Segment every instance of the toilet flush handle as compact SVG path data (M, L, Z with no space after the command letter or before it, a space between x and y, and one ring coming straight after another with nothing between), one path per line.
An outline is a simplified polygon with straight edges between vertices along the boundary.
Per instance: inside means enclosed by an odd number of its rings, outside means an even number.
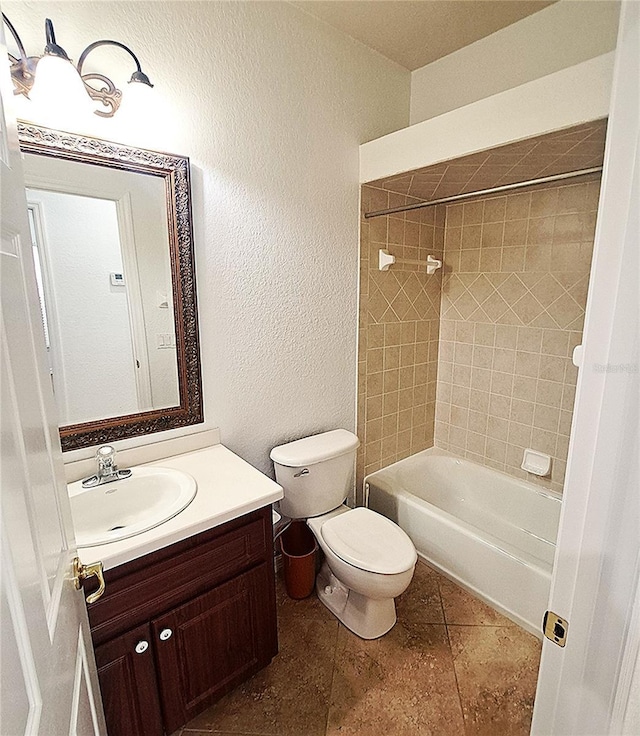
M306 475L308 475L310 472L308 468L305 468L292 476L295 478L297 478Z

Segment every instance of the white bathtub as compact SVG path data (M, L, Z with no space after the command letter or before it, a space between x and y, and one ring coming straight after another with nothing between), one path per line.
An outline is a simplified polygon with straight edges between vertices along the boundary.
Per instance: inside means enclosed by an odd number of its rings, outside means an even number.
M479 465L436 448L431 448L371 474L365 480L365 493L370 507L396 522L412 539L420 556L435 568L473 593L526 629L540 637L542 620L547 606L561 503L560 495Z

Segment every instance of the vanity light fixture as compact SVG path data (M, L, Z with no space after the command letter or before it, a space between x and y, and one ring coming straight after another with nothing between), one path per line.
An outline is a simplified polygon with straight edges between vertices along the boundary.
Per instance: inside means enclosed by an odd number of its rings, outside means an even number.
M45 25L46 45L42 56L28 56L21 40L13 25L3 12L2 18L14 39L20 54L19 58L9 54L11 76L14 84L14 95L22 95L28 99L44 97L57 100L59 105L64 95L68 99L77 96L77 89L82 94L86 93L90 99L100 103L105 109L93 110L97 116L108 118L114 116L122 101L122 93L107 76L97 73L83 73L82 69L87 57L92 51L101 46L115 46L124 50L133 58L136 68L129 81L130 84L142 84L149 88L153 87L148 77L142 70L139 60L132 50L121 42L110 40L99 40L92 43L82 52L75 67L63 48L57 44L52 21L46 18ZM91 82L99 84L93 87Z

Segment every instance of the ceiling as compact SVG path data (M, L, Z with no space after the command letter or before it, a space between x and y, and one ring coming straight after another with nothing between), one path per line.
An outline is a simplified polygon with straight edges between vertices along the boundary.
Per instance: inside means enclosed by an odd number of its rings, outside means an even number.
M413 70L432 62L526 17L552 4L558 0L294 0L292 4L370 47L409 70Z
M367 185L426 201L549 176L599 166L603 163L607 120L599 120L556 132L516 142L374 182Z

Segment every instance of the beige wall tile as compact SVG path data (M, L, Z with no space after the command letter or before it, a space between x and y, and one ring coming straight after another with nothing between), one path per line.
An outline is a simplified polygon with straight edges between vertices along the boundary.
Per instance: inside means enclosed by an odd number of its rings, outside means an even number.
M503 221L501 222L494 222L484 223L482 226L482 231L481 244L483 248L502 247L503 243L504 223Z
M483 369L491 369L493 361L493 348L482 345L477 345L473 347L472 360L472 366Z
M492 417L496 417L505 419L509 419L511 414L511 404L512 400L510 396L506 396L498 394L490 394L489 405L489 415Z
M502 223L505 221L506 209L506 196L500 196L502 197L497 197L485 199L484 204L483 223L490 223L497 222Z
M528 218L530 214L531 196L530 192L524 192L520 193L507 195L506 212L505 216L507 221L512 220Z
M447 221L447 228L451 228L462 225L463 205L461 204L457 204L453 205L448 205L446 215Z
M473 410L469 410L468 415L468 429L472 432L482 435L486 435L488 420L488 413ZM472 451L476 452L479 450L474 450Z
M532 192L530 208L530 218L536 218L556 214L558 203L558 187L539 190Z
M523 245L519 247L514 247L504 248L502 252L501 270L505 272L517 272L524 271L525 267L526 249Z
M537 383L535 378L520 375L516 373L514 377L513 394L513 398L516 398L526 400L531 400L535 396Z
M489 407L490 395L488 391L483 391L475 389L471 389L470 396L469 408L479 412L487 413Z
M367 332L368 346L372 348L375 347L382 347L384 343L384 327L380 325L368 325Z
M509 415L510 419L517 423L524 424L531 426L533 422L534 411L536 405L533 400L529 401L516 398L512 398ZM540 400L536 394L535 401L539 402Z
M587 185L583 184L577 184L560 188L558 193L557 212L561 214L586 211L586 203Z
M492 371L491 392L502 396L511 397L513 392L513 385L514 377L513 373L501 373L496 371Z
M553 243L569 243L580 242L582 238L582 218L580 214L575 213L573 214L558 215L555 219L555 226L553 232Z
M460 272L467 272L474 273L478 272L480 263L480 254L481 252L479 248L464 250L461 251L459 261L459 268Z
M496 325L483 323L476 323L474 333L474 341L476 345L483 346L494 346Z
M467 442L466 447L468 451L475 454L480 457L484 457L487 438L484 430L480 433L471 430L467 434Z
M482 223L483 213L483 200L477 200L472 202L467 202L463 204L463 225Z
M518 327L517 348L520 351L539 353L541 349L543 331L541 329L530 327Z
M462 250L475 249L479 248L481 245L482 229L482 224L470 225L465 224L461 231L461 235L460 246ZM448 247L449 240L445 230L445 247Z
M471 372L471 387L476 390L489 392L491 384L491 370L482 368L472 367ZM457 367L459 366L452 366L452 373Z
M484 273L489 273L499 271L500 269L502 253L502 249L495 247L485 247L481 249L480 258L480 271Z
M516 349L517 344L517 327L509 325L502 325L498 324L496 328L495 344L496 348Z
M366 420L368 421L382 417L383 407L383 398L381 393L380 395L368 397L365 404Z
M560 415L560 410L554 407L537 404L535 409L533 427L539 429L546 430L557 435Z

